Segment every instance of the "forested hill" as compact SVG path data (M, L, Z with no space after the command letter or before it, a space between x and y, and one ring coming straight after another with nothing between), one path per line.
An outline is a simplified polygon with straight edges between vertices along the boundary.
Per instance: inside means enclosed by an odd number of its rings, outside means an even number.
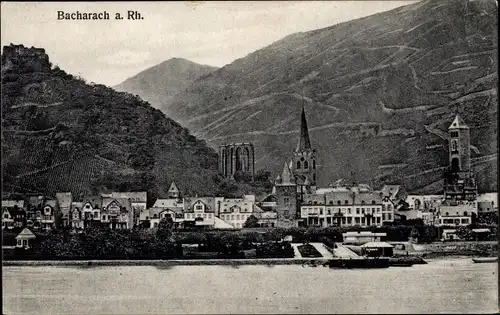
M185 193L201 194L213 192L217 168L217 154L202 141L197 139L185 128L139 98L127 93L117 92L107 86L90 84L50 64L48 56L43 49L33 48L29 49L21 46L5 46L2 55L2 151L3 191L10 191L52 194L56 192L70 191L77 196L95 193L101 189L138 190L147 190L152 198L164 195L170 182L174 179Z

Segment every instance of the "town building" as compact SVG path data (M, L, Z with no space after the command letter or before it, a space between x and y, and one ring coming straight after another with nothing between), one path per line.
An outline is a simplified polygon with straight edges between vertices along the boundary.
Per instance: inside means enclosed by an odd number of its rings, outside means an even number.
M220 219L230 224L235 228L239 229L244 227L246 221L250 216L254 215L255 195L246 195L241 198L226 198L217 201L218 210L217 215Z
M131 203L131 206L133 210L133 224L138 224L140 213L147 208L147 192L112 192L109 194L101 194L102 197L113 198L125 199L129 199Z
M31 244L35 238L36 240L36 235L31 231L27 228L24 228L16 237L16 243L17 241L16 247L20 248L24 248L26 249L30 248L30 242Z
M56 201L59 208L62 216L61 219L61 226L70 226L71 216L70 214L71 210L71 205L73 201L72 194L71 192L58 192L55 196Z
M217 201L222 201L224 198L208 197L184 197L184 206L183 210L184 218L184 227L195 227L208 229L214 227L215 223L216 212L217 206Z
M388 208L384 208L382 191L374 191L367 185L359 185L355 186L331 187L330 188L318 190L315 194L309 194L304 196L304 200L301 206L302 226L318 226L322 227L333 226L360 226L383 225L383 223L394 219L394 209L390 208L390 216L387 214Z
M108 198L104 197L106 198L102 198L102 208L98 215L101 217L94 217L95 220L100 220L101 225L108 225L112 229L131 229L134 225L134 209L130 198Z
M2 229L9 229L21 228L26 225L26 204L24 200L2 200Z

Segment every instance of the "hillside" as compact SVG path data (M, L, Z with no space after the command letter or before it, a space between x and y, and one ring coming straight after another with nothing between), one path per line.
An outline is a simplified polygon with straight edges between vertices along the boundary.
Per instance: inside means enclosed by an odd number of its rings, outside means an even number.
M150 103L153 107L157 108L164 104L169 103L174 96L183 90L196 79L209 73L217 69L216 67L201 65L182 58L173 58L145 70L114 87L118 91L128 92L139 96Z
M481 190L496 190L497 164L497 40L497 6L493 0L427 0L418 3L322 29L291 35L194 81L189 87L163 106L163 111L190 129L198 137L206 140L214 147L227 142L253 142L256 147L256 168L267 168L276 174L296 144L299 128L300 106L304 102L313 145L317 148L321 167L319 185L325 185L338 178L371 183L376 186L383 181L403 181L409 191L434 192L439 191L443 168L447 163L447 128L458 110L471 128L472 157L478 174Z
M3 191L43 193L51 195L58 191L70 191L78 198L86 194L96 193L101 189L136 190L148 190L152 202L156 196L164 196L171 181L175 180L183 191L192 194L210 193L214 191L217 171L217 154L202 141L197 139L185 128L139 98L127 93L120 93L102 85L90 85L56 67L52 69L48 56L43 49L27 48L20 46L5 46L2 55L2 151Z

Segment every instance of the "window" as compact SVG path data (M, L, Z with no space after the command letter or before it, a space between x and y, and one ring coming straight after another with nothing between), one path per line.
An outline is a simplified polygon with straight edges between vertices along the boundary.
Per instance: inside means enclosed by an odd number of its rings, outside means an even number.
M341 201L339 199L337 202L338 205L341 205Z
M289 218L289 210L284 210L284 216L285 218Z
M356 208L356 214L360 214L360 209L358 208Z
M8 219L9 217L8 213L5 213L4 216L5 219Z
M290 202L288 197L285 197L284 199L284 203L285 205L289 205Z
M28 240L25 239L21 241L23 241L23 246L28 246Z
M365 208L362 208L361 211L362 214L365 214Z
M103 215L102 218L102 220L106 220L106 215Z
M203 206L201 205L196 205L195 208L195 210L203 210Z
M459 135L458 131L452 131L450 134L451 137L454 138L458 138L459 136Z
M238 215L240 214L236 215L236 220L240 220L240 215Z
M456 152L458 151L457 148L457 142L456 140L452 140L451 145L452 152Z
M296 167L297 169L301 169L301 162L299 161L297 161Z
M233 215L231 215L231 220L234 220L235 218L235 216Z
M364 199L363 201L362 199L361 204L364 205L365 203Z
M449 212L447 212L446 211L445 216L449 216Z
M320 209L320 215L323 215L323 211L324 210Z
M316 163L314 159L313 162L313 169L316 169Z
M304 161L304 169L308 169L309 168L308 161Z
M313 180L315 183L316 179L316 174L313 174Z
M345 200L344 203L345 205L349 204L348 200Z
M376 204L375 200L372 200L372 204Z
M329 214L327 215L331 215L331 210L329 208L327 213Z
M464 213L464 216L468 216L468 212L466 210Z

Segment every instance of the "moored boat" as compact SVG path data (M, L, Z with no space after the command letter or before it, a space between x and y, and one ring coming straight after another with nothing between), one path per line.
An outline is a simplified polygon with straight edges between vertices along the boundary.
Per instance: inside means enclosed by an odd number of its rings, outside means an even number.
M481 257L477 258L472 258L473 262L476 263L489 263L496 262L498 261L498 257Z

